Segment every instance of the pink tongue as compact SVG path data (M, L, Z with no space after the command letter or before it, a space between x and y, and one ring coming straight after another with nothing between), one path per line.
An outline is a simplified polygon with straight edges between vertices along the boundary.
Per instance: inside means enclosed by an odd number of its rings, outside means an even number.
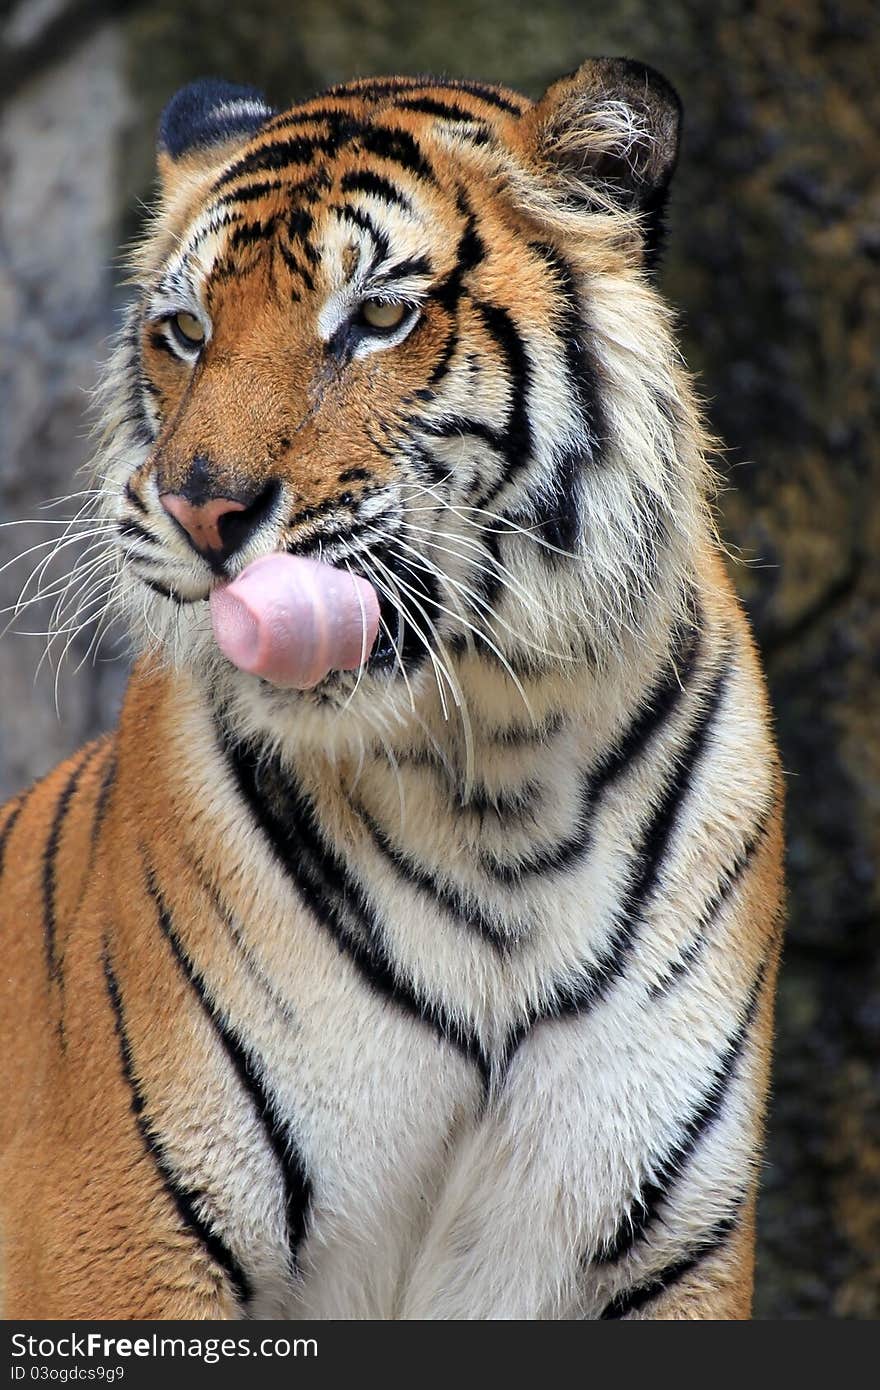
M379 621L379 605L373 586L362 578L310 559L274 553L254 561L230 585L213 590L210 599L212 624L217 644L230 661L241 670L260 676L280 686L306 689L315 686L332 670L357 669L375 644Z

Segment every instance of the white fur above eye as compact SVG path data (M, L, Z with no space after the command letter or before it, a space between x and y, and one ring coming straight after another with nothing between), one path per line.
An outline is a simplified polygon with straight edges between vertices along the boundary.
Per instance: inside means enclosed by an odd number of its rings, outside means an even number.
M407 305L408 311L398 327L390 331L379 329L372 331L369 325L360 321L360 306L367 300L380 297L369 293L344 291L331 297L320 312L318 320L319 333L323 342L328 344L349 320L358 337L351 354L354 358L362 358L372 353L395 347L407 338L417 322L420 311L418 304ZM400 302L397 296L386 291L387 302Z

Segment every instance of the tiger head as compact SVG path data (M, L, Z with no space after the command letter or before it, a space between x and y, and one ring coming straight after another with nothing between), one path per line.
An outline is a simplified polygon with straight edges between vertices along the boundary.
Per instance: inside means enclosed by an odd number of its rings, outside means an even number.
M186 87L166 107L159 129L160 200L135 264L136 293L104 386L106 433L99 461L104 506L117 527L118 595L142 643L212 683L256 725L326 732L328 721L369 724L379 704L390 721L432 700L459 702L481 671L514 686L605 660L679 598L693 538L702 528L704 481L699 420L652 277L665 195L677 155L678 99L658 73L625 60L594 60L552 86L536 104L505 88L471 82L400 78L355 80L278 114L255 91L211 80ZM380 640L363 672L332 675L311 693L279 692L225 664L211 639L207 597L257 557L277 549L317 557L367 576L381 598Z

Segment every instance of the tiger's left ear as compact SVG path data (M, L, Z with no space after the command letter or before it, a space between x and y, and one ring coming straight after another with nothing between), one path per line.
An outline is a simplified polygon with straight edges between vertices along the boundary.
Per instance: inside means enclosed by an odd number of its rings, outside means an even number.
M662 213L678 153L682 108L676 92L661 74L649 66L622 58L597 58L586 61L576 72L555 82L521 120L522 136L527 142L530 161L553 180L566 195L598 210L616 207L641 214L645 241L645 259L651 264L657 257L662 226Z
M160 118L157 140L157 161L163 196L167 202L172 202L184 186L199 182L228 160L235 148L253 136L275 113L257 89L217 79L202 79L184 86L167 104Z

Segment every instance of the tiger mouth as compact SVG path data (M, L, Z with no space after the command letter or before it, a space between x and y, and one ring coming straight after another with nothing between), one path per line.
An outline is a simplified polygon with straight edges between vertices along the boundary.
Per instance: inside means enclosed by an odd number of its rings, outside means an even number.
M395 669L409 675L428 658L428 642L431 636L430 625L439 615L437 582L426 570L423 574L408 566L404 575L393 547L395 532L387 527L387 515L384 539L367 541L361 530L350 532L343 547L328 557L326 537L314 537L307 551L297 550L342 567L373 585L379 601L379 635L362 669L373 674L393 673ZM389 590L392 585L402 587L398 599Z
M432 630L438 616L438 585L434 575L407 564L403 573L400 559L394 553L394 533L368 543L356 532L347 536L339 549L328 547L326 535L312 537L307 545L297 545L294 553L321 559L360 577L372 585L379 601L379 632L375 643L360 671L376 675L391 676L396 672L406 676L415 670L428 658L434 634ZM203 590L195 594L187 594L160 579L146 574L134 560L131 565L135 577L154 593L180 607L191 607L209 602L211 594L224 580L213 574ZM332 672L319 683L323 686L336 683L342 673ZM285 546L278 549L290 551L293 547Z

